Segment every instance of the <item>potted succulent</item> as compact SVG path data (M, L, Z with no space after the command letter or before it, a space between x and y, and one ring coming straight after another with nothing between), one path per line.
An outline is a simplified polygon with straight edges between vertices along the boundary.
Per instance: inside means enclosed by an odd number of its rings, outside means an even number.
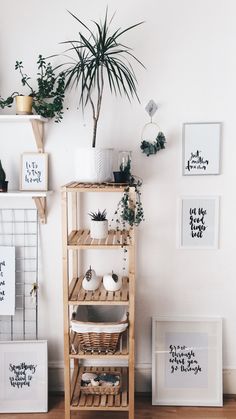
M93 21L94 28L90 28L82 20L72 13L68 12L78 22L84 33L80 32L77 40L67 41L62 43L70 46L66 51L66 56L73 54L69 62L64 63L65 85L66 89L74 87L79 90L79 102L83 111L87 106L91 107L93 122L92 149L78 149L78 158L76 174L77 180L82 181L100 182L110 180L112 180L112 150L107 149L96 148L98 123L101 115L101 108L106 86L112 94L124 96L130 101L134 98L138 99L137 90L137 80L132 66L132 62L136 62L143 66L143 65L133 54L131 49L122 43L122 35L144 23L142 21L124 29L120 28L111 31L111 25L112 19L108 20L108 11L107 8L103 21Z
M55 118L55 122L60 122L63 116L64 88L65 90L65 77L63 72L56 76L55 72L50 62L47 63L45 58L39 54L37 63L38 67L37 78L37 88L33 88L30 83L31 78L23 72L24 67L23 66L22 61L16 61L15 69L20 71L22 85L28 87L29 91L29 95L23 95L15 92L6 99L0 98L0 108L11 107L15 97L16 101L16 114L32 114L32 108L35 113L46 118Z
M90 212L89 215L91 217L90 234L91 238L96 239L103 239L107 237L108 233L108 223L106 210L101 211L99 210L96 212Z
M6 175L4 170L2 166L1 159L0 161L0 192L7 192L8 186L8 181L6 181Z

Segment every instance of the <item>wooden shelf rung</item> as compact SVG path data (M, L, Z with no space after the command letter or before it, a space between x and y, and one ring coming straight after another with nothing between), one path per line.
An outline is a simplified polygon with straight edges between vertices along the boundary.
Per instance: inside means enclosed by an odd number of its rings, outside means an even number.
M100 406L104 406L102 407L106 406L107 400L107 395L102 395L101 397Z
M73 278L70 283L69 288L69 300L71 304L75 304L81 302L85 304L88 303L92 304L94 302L103 302L108 304L112 304L121 303L125 304L126 301L128 305L129 293L128 294L129 287L129 281L127 277L122 277L122 285L121 289L115 292L111 291L111 292L106 291L103 284L102 277L100 285L98 289L94 291L88 291L84 290L82 286L83 276L78 277L80 278Z

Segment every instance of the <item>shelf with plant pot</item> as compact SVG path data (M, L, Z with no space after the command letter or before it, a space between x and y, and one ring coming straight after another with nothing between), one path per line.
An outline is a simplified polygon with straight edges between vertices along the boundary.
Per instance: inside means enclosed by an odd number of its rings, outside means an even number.
M48 121L48 119L43 117L39 115L0 115L0 123L3 122L15 122L19 123L20 122L28 122L31 124L36 144L38 152L43 152L44 150L44 123Z
M81 229L77 230L72 230L68 237L68 248L70 249L81 248L79 249L94 248L112 248L128 246L131 244L132 240L133 231L123 230L118 231L114 229L109 230L106 238L99 239L95 239L91 237L89 229Z
M54 192L51 191L9 191L5 193L0 193L0 199L13 198L32 198L35 203L39 215L39 219L42 224L46 224L47 218L47 213L46 198Z
M109 229L105 238L91 238L91 229L84 229L79 227L79 203L78 194L82 197L84 193L115 192L124 193L127 189L127 185L120 185L109 183L96 184L92 183L71 182L62 187L63 274L64 292L64 331L65 395L66 419L71 418L71 412L75 410L103 410L128 411L130 419L134 419L134 315L135 293L135 229L125 230ZM92 275L93 271L90 267L85 276L79 273L80 252L90 249L99 249L104 252L108 249L123 249L128 251L128 271L126 276L119 276L119 289L108 290L105 283L105 279L109 281L112 277L118 281L118 275L110 274L104 275L95 290L86 289L84 282L88 272ZM108 350L105 342L105 348L96 339L94 331L88 332L89 336L84 337L83 331L76 330L74 324L81 326L81 322L73 319L79 309L99 310L103 306L107 306L106 310L113 307L118 306L122 312L127 313L125 319L117 322L118 327L126 324L126 329L120 333L116 341L109 344L115 332L108 336L109 343ZM118 394L84 394L81 390L81 380L84 371L97 371L97 367L87 368L87 364L91 362L96 364L96 360L104 360L116 365L122 362L122 367L118 368L121 373L121 388ZM134 187L129 187L128 192L131 204L135 199L135 191ZM118 369L113 367L110 371L114 372ZM109 323L106 319L106 328ZM104 212L99 214L104 217ZM86 361L86 367L82 364ZM127 366L123 367L123 361ZM106 340L106 336L101 338Z

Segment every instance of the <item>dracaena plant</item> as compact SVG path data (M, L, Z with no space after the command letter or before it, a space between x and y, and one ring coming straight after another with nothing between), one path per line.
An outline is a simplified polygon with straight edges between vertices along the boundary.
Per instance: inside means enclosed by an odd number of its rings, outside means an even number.
M80 89L79 98L79 102L83 110L87 105L91 105L93 120L93 128L92 147L96 146L97 125L100 115L105 85L108 85L110 92L116 94L123 95L131 101L134 97L138 99L137 88L137 80L132 65L135 61L139 64L144 67L142 63L132 54L132 49L122 43L122 36L126 33L142 24L143 22L137 23L124 29L120 28L112 30L111 25L114 15L109 20L108 15L108 10L107 8L103 21L92 21L93 27L91 28L84 23L79 17L70 12L69 13L80 25L84 33L80 32L77 40L66 41L61 43L71 46L63 53L71 60L61 65L66 66L64 72L66 80L65 88L75 87Z

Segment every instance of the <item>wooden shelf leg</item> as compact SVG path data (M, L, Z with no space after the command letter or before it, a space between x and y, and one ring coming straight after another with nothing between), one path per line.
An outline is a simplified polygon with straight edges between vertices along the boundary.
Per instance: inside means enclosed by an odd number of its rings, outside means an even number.
M30 120L33 131L37 147L39 153L44 151L43 136L43 132L44 126L42 122L43 121L34 120Z
M41 223L44 224L46 224L46 216L47 218L46 209L46 197L33 197L33 199L34 201L39 214L39 218Z

